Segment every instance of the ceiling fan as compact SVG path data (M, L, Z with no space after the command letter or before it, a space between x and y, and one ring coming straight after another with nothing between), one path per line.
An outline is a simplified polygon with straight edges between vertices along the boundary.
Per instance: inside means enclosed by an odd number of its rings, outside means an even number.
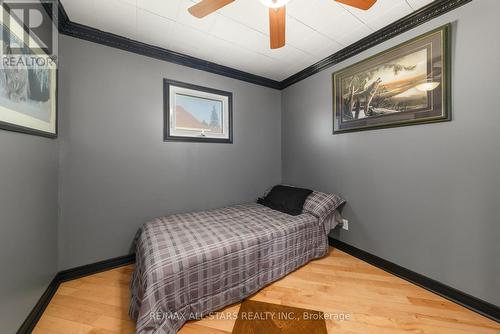
M270 40L270 45L271 49L275 49L283 47L285 44L286 18L286 4L291 0L260 0L265 6L269 7ZM236 0L203 0L198 3L190 7L188 10L192 15L198 18L202 18L235 1ZM377 0L333 0L341 3L364 10L367 10L375 4Z

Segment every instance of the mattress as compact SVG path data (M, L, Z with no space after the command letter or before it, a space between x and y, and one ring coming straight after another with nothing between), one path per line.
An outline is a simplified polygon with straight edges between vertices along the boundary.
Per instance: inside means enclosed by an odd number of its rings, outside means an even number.
M306 213L296 216L291 216L255 203L251 203L214 210L180 214L155 219L143 225L138 232L135 239L136 255L136 265L131 284L131 295L130 316L137 322L136 333L172 334L177 332L186 321L200 318L233 303L240 301L312 260L326 255L328 248L328 240L325 226L315 216Z

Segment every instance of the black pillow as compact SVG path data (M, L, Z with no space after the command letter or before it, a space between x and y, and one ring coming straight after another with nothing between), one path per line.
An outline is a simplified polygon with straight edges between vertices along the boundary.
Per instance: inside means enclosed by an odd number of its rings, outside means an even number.
M304 203L307 198L312 192L312 190L281 185L277 185L263 198L259 198L257 202L262 205L266 206L272 209L294 216L300 215L302 212Z

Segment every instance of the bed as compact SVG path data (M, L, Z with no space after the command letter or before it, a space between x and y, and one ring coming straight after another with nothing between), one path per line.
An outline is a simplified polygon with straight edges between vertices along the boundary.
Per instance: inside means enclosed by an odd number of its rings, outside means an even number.
M200 318L233 303L240 301L312 260L326 255L328 248L328 232L336 223L331 211L327 218L306 212L293 216L256 203L248 203L214 210L180 214L155 219L143 225L135 237L136 257L136 266L131 283L131 303L129 313L136 322L136 334L175 334L186 321Z

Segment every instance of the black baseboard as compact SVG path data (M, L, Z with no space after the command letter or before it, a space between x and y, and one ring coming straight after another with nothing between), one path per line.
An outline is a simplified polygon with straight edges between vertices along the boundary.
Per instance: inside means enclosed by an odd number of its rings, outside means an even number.
M495 321L500 322L500 308L497 306L482 300L439 282L417 273L355 247L333 238L329 238L330 245L377 267L428 290ZM135 254L132 254L107 260L62 271L57 274L17 332L17 334L27 334L31 333L61 283L115 268L131 264L135 262Z
M18 334L26 334L31 333L40 318L56 292L59 286L59 282L54 278L49 285L28 316L17 331Z
M349 254L392 274L397 276L447 299L482 315L497 322L500 322L500 308L497 306L456 289L420 274L412 271L394 263L381 258L365 251L333 238L329 238L329 244L333 247Z
M60 283L67 281L72 280L97 273L119 267L134 263L135 261L135 254L131 254L123 256L114 258L98 262L91 264L69 269L59 272L56 276L57 281Z
M21 326L17 332L17 334L28 334L32 332L40 318L56 292L60 284L67 281L79 278L97 273L119 267L134 263L135 261L135 254L132 254L123 256L86 265L58 272L48 287Z

